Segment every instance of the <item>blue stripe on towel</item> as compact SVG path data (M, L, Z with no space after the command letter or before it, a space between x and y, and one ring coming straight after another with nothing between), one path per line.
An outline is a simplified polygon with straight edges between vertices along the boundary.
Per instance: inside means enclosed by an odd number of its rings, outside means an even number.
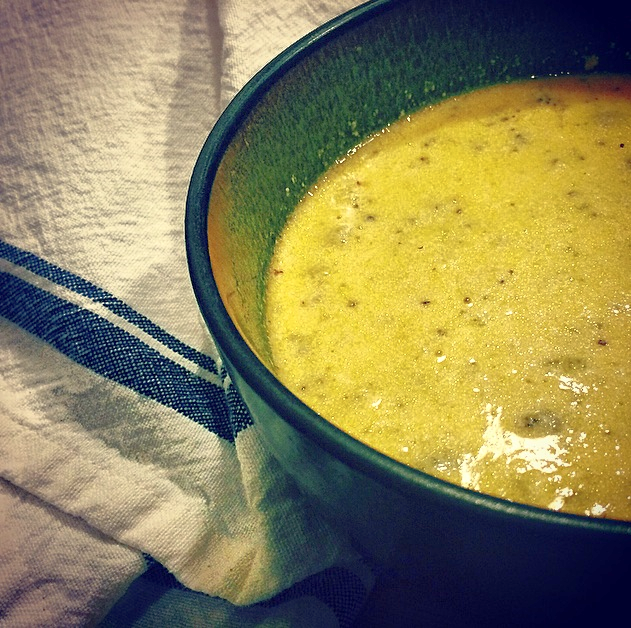
M215 384L199 377L182 366L164 356L136 337L98 315L41 289L13 275L2 272L0 276L3 297L0 301L0 315L45 341L73 360L102 375L185 415L224 439L233 442L238 431L251 423L240 417L235 422L233 415L236 409L229 406L225 391Z
M116 297L88 281L33 254L0 240L0 256L14 264L22 267L61 286L65 287L102 305L118 316L131 323L176 353L203 368L218 375L217 365L211 357L202 353L187 345L169 333Z

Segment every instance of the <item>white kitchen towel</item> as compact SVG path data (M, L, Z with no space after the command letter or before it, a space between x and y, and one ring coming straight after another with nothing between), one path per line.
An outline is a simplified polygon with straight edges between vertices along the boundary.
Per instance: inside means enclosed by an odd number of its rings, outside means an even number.
M372 584L372 573L334 530L312 510L265 449L200 320L188 277L183 236L184 205L188 181L199 149L221 110L246 81L284 47L358 1L256 0L104 0L95 4L72 0L4 0L0 5L0 526L0 626L152 626L170 623L176 626L343 626L352 623Z

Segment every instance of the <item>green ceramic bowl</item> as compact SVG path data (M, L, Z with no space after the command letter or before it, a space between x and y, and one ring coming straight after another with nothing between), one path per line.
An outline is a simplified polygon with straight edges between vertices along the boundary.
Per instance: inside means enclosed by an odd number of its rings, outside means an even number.
M514 504L453 486L391 460L335 428L292 395L273 375L264 322L265 275L277 236L301 196L336 159L368 135L405 114L446 97L484 86L522 78L591 71L631 73L630 9L602 1L586 8L581 3L444 0L406 1L376 0L341 16L294 44L258 73L233 100L208 137L193 172L187 204L186 235L190 272L199 306L234 381L275 455L315 504L367 555L419 585L419 596L425 587L451 592L451 603L470 618L470 625L495 621L509 625L594 616L600 619L625 600L631 554L631 524L569 515Z

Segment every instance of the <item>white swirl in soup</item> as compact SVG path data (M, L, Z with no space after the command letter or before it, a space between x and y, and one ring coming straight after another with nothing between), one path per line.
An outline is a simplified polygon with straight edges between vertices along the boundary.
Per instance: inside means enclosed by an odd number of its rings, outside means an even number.
M268 277L267 326L278 378L317 412L360 440L394 458L450 482L510 500L566 512L631 520L631 79L620 75L540 79L493 87L450 99L396 122L338 161L304 197L279 239Z

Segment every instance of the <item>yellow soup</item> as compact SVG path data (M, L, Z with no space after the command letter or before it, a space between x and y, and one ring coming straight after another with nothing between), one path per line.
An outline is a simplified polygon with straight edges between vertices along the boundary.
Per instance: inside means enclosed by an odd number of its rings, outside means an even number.
M631 118L631 80L627 77L567 77L534 80L494 87L448 100L394 123L338 161L300 203L277 244L268 279L267 325L278 378L317 412L358 439L400 461L451 482L503 498L560 511L631 520Z

